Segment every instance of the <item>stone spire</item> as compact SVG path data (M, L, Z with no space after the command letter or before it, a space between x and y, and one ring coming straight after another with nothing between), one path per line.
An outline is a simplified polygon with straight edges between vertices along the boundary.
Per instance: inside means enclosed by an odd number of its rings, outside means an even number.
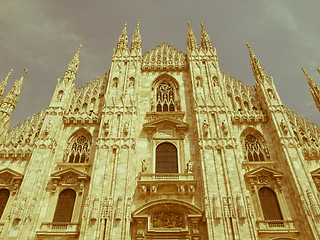
M138 21L137 26L135 32L132 38L131 48L131 52L135 51L137 55L138 54L141 54L142 50L141 45L141 36L139 27L140 23Z
M189 21L188 23L188 27L187 44L188 53L189 51L190 53L194 51L198 51L196 38L191 28L190 23Z
M257 58L254 53L251 49L250 45L248 43L246 44L249 50L250 57L250 61L252 68L253 74L256 80L256 81L260 82L266 79L267 79L267 75L266 75L265 71L260 62Z
M311 93L315 102L316 106L320 112L320 89L310 77L304 68L302 68L303 71L307 78L308 83L310 88ZM320 74L320 72L319 67L318 69L317 69Z
M82 47L82 45L80 44L77 52L74 57L69 64L62 81L65 81L65 83L69 83L70 81L74 84L78 69L79 63L80 51Z
M0 83L0 102L4 94L7 83L8 80L10 76L13 71L12 69L11 69L4 80Z
M127 27L127 22L125 22L125 25L122 31L122 33L119 38L117 46L116 54L121 53L124 51L128 52L128 41L127 32L126 25Z
M210 39L210 38L207 33L203 25L203 23L201 20L201 46L200 50L203 50L203 52L208 52L208 51L212 52L213 50L212 45Z
M27 69L24 69L24 73L20 79L15 81L15 83L11 90L10 91L6 96L1 103L0 107L0 111L2 116L0 120L1 123L3 118L4 117L8 115L11 116L12 113L15 108L15 107L20 95L21 89L23 82L23 80L27 72Z

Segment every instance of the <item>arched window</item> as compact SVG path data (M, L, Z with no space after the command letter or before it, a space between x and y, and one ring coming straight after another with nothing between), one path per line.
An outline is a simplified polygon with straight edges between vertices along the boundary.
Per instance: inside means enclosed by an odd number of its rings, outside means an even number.
M10 194L9 190L5 189L1 189L0 192L0 218L1 218L5 208L10 195Z
M273 190L267 187L263 187L259 189L259 197L263 213L265 221L266 220L283 220L276 194Z
M173 144L169 143L161 143L156 149L156 173L178 173L178 167L177 150L175 146Z
M259 141L255 136L251 135L247 135L244 141L244 145L246 157L247 157L248 161L265 161L265 155Z
M89 159L90 142L89 138L83 135L76 135L72 140L66 152L66 161L70 163L86 163L90 160Z
M175 111L175 101L174 90L172 86L167 82L161 82L157 88L156 93L156 111L158 112L162 112Z
M76 194L74 190L70 189L65 189L67 190L63 190L59 195L54 217L53 222L71 222L74 205L76 197Z

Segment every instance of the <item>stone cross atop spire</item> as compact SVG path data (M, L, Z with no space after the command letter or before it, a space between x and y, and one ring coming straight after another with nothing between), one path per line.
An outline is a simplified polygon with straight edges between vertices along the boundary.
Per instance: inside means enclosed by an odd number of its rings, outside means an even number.
M63 78L63 82L64 81L67 83L71 81L74 83L77 73L79 65L80 49L81 51L82 45L83 44L80 44L76 53L74 57L69 64L67 69Z
M139 27L140 23L138 21L137 26L135 32L132 38L131 48L131 52L134 51L136 51L137 54L141 54L142 53L141 42L141 36Z
M308 83L310 88L310 91L315 102L316 106L320 112L320 89L315 83L313 80L308 74L304 68L302 68L302 72L303 71L307 78ZM320 72L319 67L318 69L317 69L320 74Z
M188 23L188 27L187 44L188 53L189 51L190 53L194 51L197 51L198 50L196 38L191 28L190 23L189 21Z
M201 48L199 48L205 52L211 51L212 52L213 50L209 35L207 33L203 25L203 22L202 21L200 22L201 26Z
M251 49L250 45L248 43L246 44L249 50L250 60L251 65L253 73L254 76L257 81L260 82L268 78L263 67L262 66L262 65Z
M120 36L118 41L116 53L120 53L124 51L128 51L128 41L127 32L126 25L127 27L127 22L125 22L124 29L123 27L122 34Z
M0 100L1 100L4 94L7 83L8 80L13 71L12 68L8 73L6 77L0 84Z

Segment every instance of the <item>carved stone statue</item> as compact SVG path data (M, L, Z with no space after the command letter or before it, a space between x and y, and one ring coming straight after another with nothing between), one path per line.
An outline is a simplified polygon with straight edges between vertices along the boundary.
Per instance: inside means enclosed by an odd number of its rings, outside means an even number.
M144 158L142 159L141 160L141 172L146 172L147 168L147 163L145 158Z
M186 167L187 173L192 173L193 171L193 163L190 159L189 162L187 164L187 169Z
M206 121L208 120L204 120L202 126L203 133L205 137L208 136L209 128L209 123Z

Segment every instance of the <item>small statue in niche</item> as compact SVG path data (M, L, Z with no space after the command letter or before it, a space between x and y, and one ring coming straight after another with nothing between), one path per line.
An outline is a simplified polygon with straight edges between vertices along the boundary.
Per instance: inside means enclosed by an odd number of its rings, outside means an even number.
M224 120L221 125L221 128L224 135L227 135L228 134L228 130L227 125L225 120Z
M135 81L133 77L132 76L129 80L129 87L134 87L134 83Z
M63 90L61 90L58 92L57 101L61 102L60 101L62 100L63 94Z
M109 119L108 121L104 123L103 128L104 126L104 130L105 136L108 136L110 132L110 128Z
M155 109L155 102L153 97L151 95L150 99L151 111L154 111Z
M176 99L175 102L176 110L181 110L180 99Z
M187 173L192 173L193 171L193 163L190 159L189 162L187 164L187 169L186 167Z
M196 86L198 87L202 87L202 81L201 77L197 77L196 80Z
M123 128L123 132L125 136L127 136L129 132L129 123L127 122L126 121Z
M118 79L116 76L113 80L113 87L116 88L118 87Z
M144 158L142 159L141 160L141 170L142 174L144 172L146 172L147 168L147 163L145 158Z
M275 98L275 97L272 90L270 89L268 89L269 98L274 100Z
M43 136L44 138L48 137L49 134L51 129L52 122L53 121L49 120L47 125L46 126L45 130L44 131Z
M284 120L283 118L280 122L280 126L282 131L284 134L285 135L287 135L288 131L288 129L284 121Z
M209 124L206 119L205 121L204 119L202 126L203 133L205 137L207 137L209 132Z

